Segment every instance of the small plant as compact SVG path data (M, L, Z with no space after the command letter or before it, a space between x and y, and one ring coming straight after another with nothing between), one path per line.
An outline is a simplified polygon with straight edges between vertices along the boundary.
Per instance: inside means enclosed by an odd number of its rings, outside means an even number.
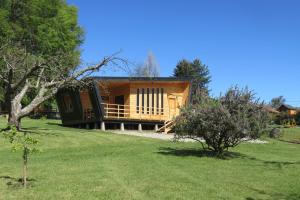
M13 127L8 127L3 133L4 137L7 138L12 145L12 151L15 152L21 150L23 151L22 156L23 164L22 183L23 187L25 188L27 187L27 183L28 177L27 179L28 169L28 165L29 155L36 152L40 152L40 150L35 146L38 144L38 140L34 138L29 135L29 132L25 131L18 131L16 127L12 126Z

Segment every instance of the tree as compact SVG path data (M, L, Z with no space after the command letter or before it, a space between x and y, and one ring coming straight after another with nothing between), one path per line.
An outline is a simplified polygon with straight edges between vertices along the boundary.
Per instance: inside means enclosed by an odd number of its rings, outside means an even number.
M104 58L96 65L80 68L80 52L79 47L83 40L83 30L77 23L77 8L67 5L66 0L21 0L17 1L9 0L0 0L0 80L2 80L2 88L5 93L5 106L9 114L8 122L10 126L16 126L19 130L21 119L25 116L32 112L34 108L53 96L61 88L71 86L76 82L83 83L80 78L85 77L98 70L103 66L110 64L118 59L115 54ZM22 100L30 93L34 93L34 96L26 106L22 106Z
M204 64L198 59L196 59L192 62L189 61L185 59L184 59L180 61L179 61L174 70L174 76L177 77L188 77L192 79L192 91L193 95L197 94L206 93L208 94L208 85L211 81L211 77L209 71L208 66Z
M159 66L155 58L154 54L150 51L147 56L146 60L145 60L144 64L140 64L135 67L133 72L131 75L131 76L140 77L159 77Z
M279 96L274 98L273 98L270 103L271 106L276 109L287 101L286 100L283 96Z
M243 89L241 90L236 87L229 89L224 96L222 96L217 99L212 99L208 98L200 104L191 108L192 107L185 108L180 116L176 119L175 132L175 138L179 139L182 138L190 138L201 142L204 149L205 147L213 151L218 156L222 156L223 152L230 147L235 147L243 141L249 139L258 138L266 127L268 122L268 116L263 107L263 103L260 103L254 96L252 92L247 89ZM202 143L202 139L206 142Z
M12 127L9 131L4 132L4 136L12 143L12 151L15 152L21 149L22 150L23 168L22 179L22 183L25 189L27 186L28 178L28 165L29 155L36 152L39 152L39 149L35 146L38 144L38 140L30 136L28 132L27 131L23 131L23 133L17 130L16 127Z

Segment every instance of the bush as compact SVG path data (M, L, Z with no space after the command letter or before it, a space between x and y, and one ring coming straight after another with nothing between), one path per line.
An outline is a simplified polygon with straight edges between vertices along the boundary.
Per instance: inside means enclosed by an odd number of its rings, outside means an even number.
M275 128L271 129L271 131L269 133L269 137L272 138L278 138L282 136L282 132L280 128Z
M296 124L299 125L300 125L300 111L298 111L295 117Z
M256 100L252 92L247 89L240 90L236 87L228 90L225 95L220 97L217 99L207 99L192 107L190 107L183 109L180 116L176 119L175 132L175 139L186 138L190 138L200 142L203 138L207 147L205 147L203 142L202 146L215 152L215 154L219 156L223 154L224 150L228 150L229 147L234 147L246 139L251 139L260 137L269 120L268 114L264 111L263 106L258 100Z
M289 113L286 113L282 112L284 113L280 113L276 115L275 119L275 123L279 125L283 125L286 128L295 127L298 123L296 121L298 118L298 114L295 116L291 116L287 114Z

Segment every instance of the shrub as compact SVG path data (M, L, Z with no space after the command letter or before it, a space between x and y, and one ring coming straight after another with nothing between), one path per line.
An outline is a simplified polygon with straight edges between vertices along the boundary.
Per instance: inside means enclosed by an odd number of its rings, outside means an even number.
M229 147L234 147L246 139L258 138L266 127L269 120L268 114L263 109L263 104L256 100L253 93L247 89L243 89L241 90L236 87L229 89L224 96L219 97L218 99L207 99L194 106L183 109L180 116L176 119L175 132L175 139L186 138L190 138L201 142L203 147L214 151L216 155L221 156L226 149L227 151ZM205 139L205 144L200 140Z
M296 124L299 125L300 125L300 111L298 111L295 117Z
M269 133L269 137L272 138L278 138L282 136L282 132L280 128L275 128L271 129L271 131Z

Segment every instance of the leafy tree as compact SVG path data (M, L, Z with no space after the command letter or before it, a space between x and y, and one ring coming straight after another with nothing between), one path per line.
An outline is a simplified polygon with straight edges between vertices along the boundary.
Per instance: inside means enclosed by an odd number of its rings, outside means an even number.
M276 109L277 108L286 102L286 100L283 96L279 96L274 98L273 98L270 103L271 106Z
M73 6L68 6L65 0L0 0L0 80L2 80L6 107L9 114L8 124L20 128L20 122L22 118L32 112L34 108L53 96L61 88L71 86L75 82L83 83L79 79L88 75L115 60L119 60L115 54L104 58L96 65L84 67L79 67L80 59L80 53L79 46L83 40L83 31L77 22L77 9ZM30 94L34 94L26 105L22 105L22 100Z
M150 51L144 63L144 64L137 65L134 69L133 74L132 72L131 76L140 77L159 77L159 66L155 58L154 54Z
M174 76L177 77L189 77L191 78L193 82L192 87L192 91L193 95L197 94L198 95L202 93L208 93L208 84L210 83L211 79L210 73L207 65L203 64L199 59L196 59L192 62L189 61L185 59L181 60L181 62L180 60L174 70Z
M203 148L207 148L215 152L215 155L222 156L223 152L230 147L235 147L243 141L249 139L258 138L266 127L268 120L268 116L263 108L263 104L258 101L254 96L252 92L247 89L243 89L241 90L236 87L228 90L224 96L222 96L217 99L212 99L208 98L192 108L190 107L185 108L180 116L176 119L175 132L175 138L179 139L182 138L190 138L198 141L202 143ZM203 138L205 142L205 145L202 140Z

